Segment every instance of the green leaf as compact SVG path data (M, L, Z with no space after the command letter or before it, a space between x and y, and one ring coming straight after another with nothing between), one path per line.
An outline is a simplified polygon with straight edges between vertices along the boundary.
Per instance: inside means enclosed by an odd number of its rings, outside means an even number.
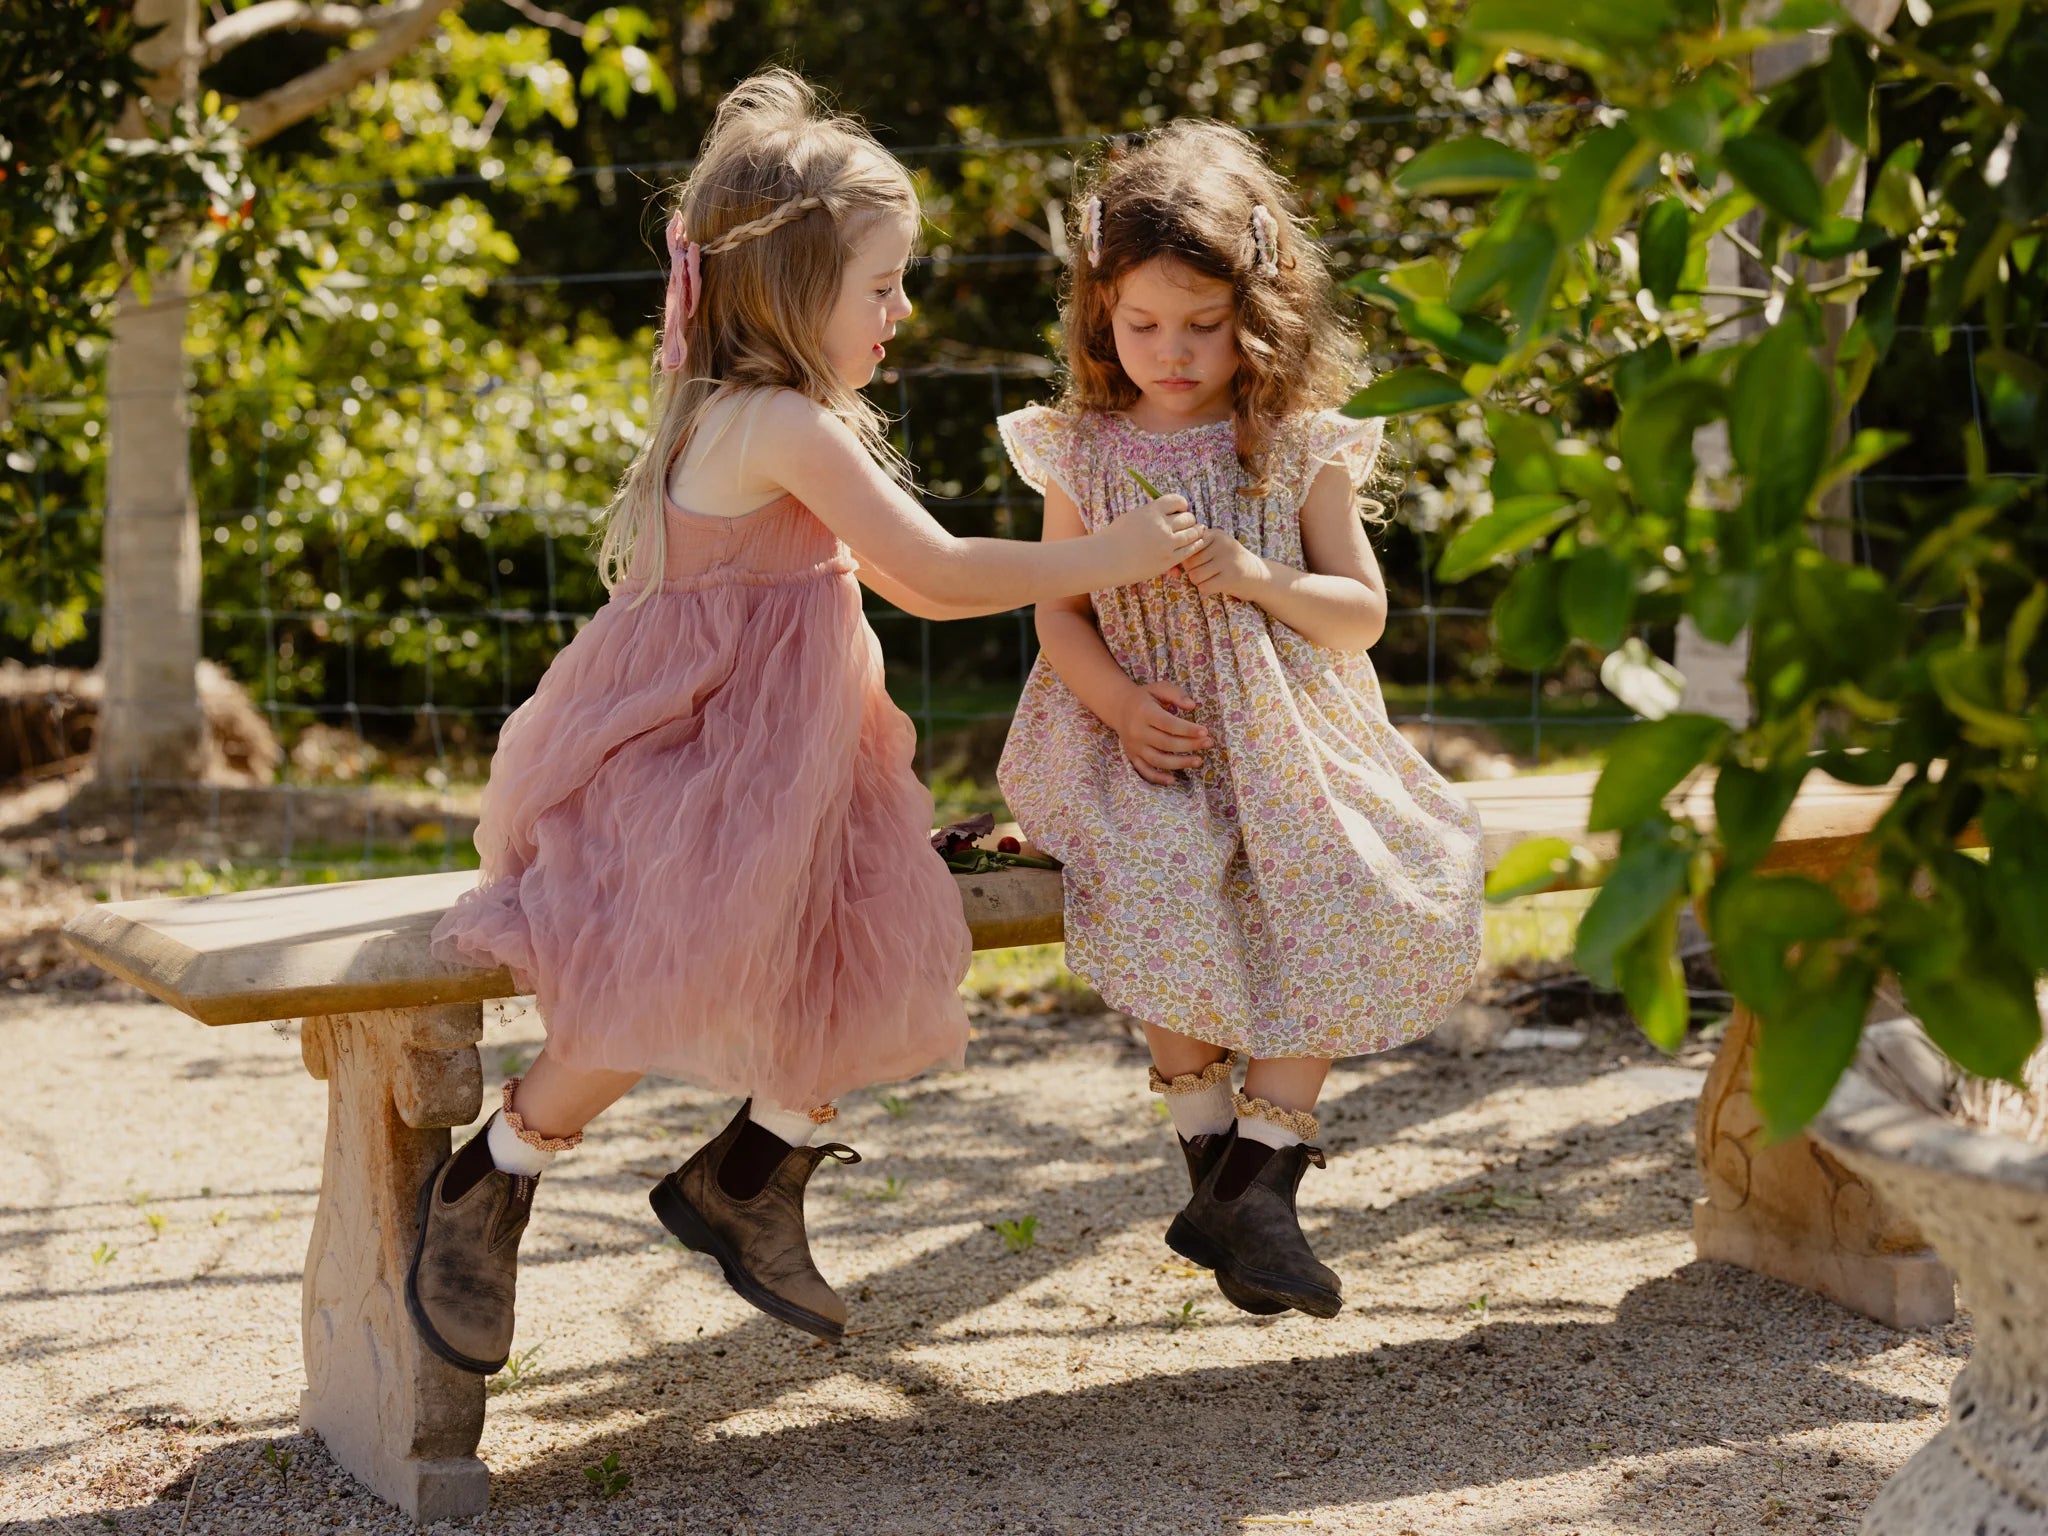
M2044 618L2048 616L2048 582L2038 582L2016 608L2007 628L2003 666L2003 702L2007 711L2017 713L2028 707L2029 681L2027 661Z
M1978 946L1965 966L1936 974L1902 969L1900 977L1907 1006L1925 1027L1930 1037L1959 1067L1980 1077L2020 1084L2024 1067L2042 1040L2042 1024L2032 973L2016 960L2002 954L1990 955Z
M1760 582L1752 572L1718 572L1705 574L1696 579L1687 597L1686 608L1703 637L1717 644L1729 644L1748 626L1754 613Z
M1730 736L1728 724L1711 716L1679 713L1630 726L1616 737L1592 794L1587 823L1589 832L1626 828L1659 813L1663 799L1704 762L1717 753Z
M1830 120L1848 143L1867 156L1874 148L1871 115L1871 95L1875 82L1875 67L1869 53L1869 46L1858 32L1842 32L1835 37L1820 80Z
M1417 301L1444 301L1448 290L1448 270L1441 258L1432 256L1415 260L1384 269L1377 274L1385 287L1402 296Z
M1520 551L1564 525L1576 515L1577 502L1558 493L1536 493L1497 503L1491 512L1461 529L1448 545L1438 564L1437 578L1445 582L1458 582L1486 567L1500 557Z
M1782 1010L1791 992L1790 950L1843 934L1849 914L1830 888L1800 875L1722 874L1709 899L1710 928L1720 969L1735 997L1760 1015L1769 1016Z
M1600 127L1586 134L1559 162L1559 174L1547 192L1553 227L1560 242L1568 246L1593 233L1604 223L1602 213L1616 179L1629 160L1638 140L1633 129L1624 124Z
M1604 652L1620 646L1632 611L1637 587L1633 565L1606 545L1591 545L1580 548L1566 564L1559 582L1560 614L1569 632Z
M1522 332L1518 340L1522 345L1540 334L1562 267L1562 250L1556 233L1547 221L1533 216L1523 221L1514 243L1514 263L1506 278L1502 298L1503 306Z
M1653 654L1641 637L1631 637L1603 659L1600 671L1602 683L1611 693L1637 713L1653 720L1661 719L1676 710L1683 697L1684 680L1674 667Z
M1717 830L1731 864L1742 868L1753 864L1769 851L1784 816L1791 806L1808 770L1803 761L1793 770L1753 769L1734 762L1722 765L1713 790Z
M1572 845L1560 837L1533 838L1516 845L1498 860L1486 877L1485 894L1488 901L1501 902L1557 888L1571 877L1575 870L1575 855Z
M1470 312L1492 294L1523 259L1522 209L1510 202L1496 221L1488 225L1464 252L1450 280L1445 300L1460 311Z
M1616 363L1612 373L1613 387L1618 403L1626 408L1649 386L1669 372L1677 358L1668 339L1660 335L1651 342L1624 356Z
M1350 399L1342 408L1343 413L1354 418L1384 417L1431 409L1445 405L1467 401L1470 397L1459 382L1446 375L1424 367L1407 367L1383 375Z
M1599 987L1616 987L1616 960L1623 948L1658 920L1665 907L1685 888L1690 860L1684 848L1661 836L1627 847L1581 921L1573 957L1579 969Z
M1796 969L1794 984L1784 1005L1770 1016L1760 1017L1752 1069L1752 1096L1771 1142L1780 1141L1802 1130L1823 1107L1854 1058L1878 972L1859 956L1838 956L1825 950L1810 957Z
M1659 305L1668 305L1683 275L1688 252L1691 217L1686 205L1677 198L1664 198L1653 203L1644 211L1639 232L1640 248L1639 260L1642 283Z
M2008 944L2035 972L2048 971L2048 816L2011 799L1999 799L1987 807L1982 820L1992 851L1986 867L1989 898Z
M1538 175L1538 161L1527 153L1483 136L1473 136L1432 145L1407 162L1394 176L1395 187L1404 194L1443 196L1495 191L1521 183L1535 182Z
M1553 460L1553 430L1544 418L1518 411L1487 410L1484 424L1495 455L1488 483L1497 504L1515 497L1560 490L1558 470Z
M1753 344L1737 368L1729 400L1730 446L1737 464L1749 478L1747 500L1759 537L1768 540L1798 523L1829 453L1832 409L1826 370L1814 355L1803 324L1781 323Z
M1964 738L1976 744L1992 748L2029 746L2034 742L2033 728L2026 718L2006 712L2002 703L2002 655L1992 649L1958 646L1935 652L1928 660L1929 677L1943 705L1961 722Z
M1678 952L1678 922L1682 900L1674 896L1657 914L1655 919L1618 951L1615 961L1616 978L1623 996L1646 1036L1662 1051L1673 1054L1684 1041L1690 1011L1682 962Z
M1711 150L1718 136L1719 116L1698 89L1681 94L1662 106L1647 109L1635 114L1649 134L1666 149L1689 156L1703 156Z
M1654 44L1669 21L1669 10L1662 0L1570 0L1476 0L1466 14L1460 36L1482 40L1496 49L1514 49L1533 57L1558 61L1591 72L1601 71L1615 50Z
M1914 173L1923 147L1917 139L1894 149L1880 168L1866 205L1866 217L1896 235L1905 234L1917 227L1925 217L1927 206L1925 193Z
M1825 217L1821 189L1813 171L1797 147L1775 134L1759 130L1725 141L1721 157L1730 174L1766 208L1794 224L1812 228Z
M1496 649L1508 664L1526 671L1539 671L1553 664L1563 652L1569 638L1559 617L1554 568L1549 560L1535 560L1518 568L1493 606L1490 628Z
M1885 244L1895 237L1879 224L1840 217L1829 217L1797 243L1797 248L1815 260L1831 261Z
M1447 304L1435 300L1405 303L1398 312L1401 328L1411 336L1431 344L1446 356L1461 361L1485 364L1499 364L1508 352L1508 338L1500 326L1482 317L1461 314Z
M1646 510L1676 519L1682 511L1694 478L1693 433L1722 412L1728 397L1718 384L1687 374L1669 374L1645 390L1623 409L1616 440L1638 499Z

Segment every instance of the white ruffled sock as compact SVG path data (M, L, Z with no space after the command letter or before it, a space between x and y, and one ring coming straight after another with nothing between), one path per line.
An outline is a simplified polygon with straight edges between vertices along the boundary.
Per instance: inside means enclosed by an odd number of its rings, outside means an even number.
M1294 1131L1262 1117L1248 1115L1237 1118L1238 1136L1243 1140L1259 1142L1278 1150L1301 1143L1305 1139Z
M748 1112L748 1119L793 1147L809 1145L820 1127L806 1111L788 1110L771 1105L756 1096Z
M1232 1058L1228 1055L1198 1073L1184 1074L1168 1080L1154 1066L1149 1074L1151 1090L1162 1095L1177 1134L1186 1142L1199 1136L1220 1134L1228 1130L1235 1115L1235 1098L1231 1081Z
M493 1115L487 1131L487 1144L494 1166L501 1171L517 1176L536 1177L546 1170L559 1153L534 1146L520 1137L503 1115Z

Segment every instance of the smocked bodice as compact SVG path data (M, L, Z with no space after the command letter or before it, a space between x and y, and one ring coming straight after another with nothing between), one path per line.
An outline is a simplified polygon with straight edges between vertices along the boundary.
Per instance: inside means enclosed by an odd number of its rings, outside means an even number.
M793 495L787 495L739 517L714 517L686 510L665 495L665 544L662 591L674 593L725 585L775 586L851 572L857 564L843 543ZM637 592L640 581L621 583L621 591Z

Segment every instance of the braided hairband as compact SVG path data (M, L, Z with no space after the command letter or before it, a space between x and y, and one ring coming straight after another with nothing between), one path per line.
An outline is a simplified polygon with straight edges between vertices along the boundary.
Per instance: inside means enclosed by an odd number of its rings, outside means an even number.
M786 201L766 214L736 226L704 245L688 238L682 209L675 210L666 227L666 241L671 261L665 301L661 366L665 372L677 372L686 364L687 350L684 328L701 301L701 257L721 253L760 236L766 235L824 205L824 198L815 195Z
M1259 204L1252 209L1250 223L1255 269L1267 278L1278 276L1280 223L1265 205ZM1082 210L1079 233L1081 246L1088 265L1093 268L1100 262L1103 235L1103 207L1100 195L1089 197Z

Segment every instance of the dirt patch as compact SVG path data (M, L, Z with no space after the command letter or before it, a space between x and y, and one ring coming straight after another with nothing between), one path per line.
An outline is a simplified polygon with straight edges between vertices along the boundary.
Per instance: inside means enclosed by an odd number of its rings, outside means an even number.
M1134 1044L1113 1015L1034 1014L1020 1002L984 1011L967 1070L848 1100L835 1130L868 1160L820 1176L809 1203L818 1256L854 1312L844 1345L824 1346L755 1314L651 1222L646 1189L730 1114L731 1104L665 1081L645 1081L543 1180L521 1272L520 1374L491 1393L481 1453L494 1475L488 1531L952 1536L996 1531L1104 1536L1283 1529L1362 1536L1725 1536L1732 1532L1850 1533L1884 1479L1937 1429L1970 1324L1902 1335L1773 1281L1692 1258L1692 1111L1707 1056L1650 1061L1632 1034L1593 1028L1583 1049L1452 1058L1412 1049L1340 1064L1325 1100L1330 1169L1310 1172L1301 1197L1314 1243L1345 1280L1348 1307L1333 1322L1239 1315L1160 1241L1185 1184ZM325 1088L304 1076L295 1041L263 1025L208 1030L159 1006L44 996L0 1007L0 1049L14 1089L0 1179L0 1522L29 1536L180 1530L223 1536L347 1530L410 1536L411 1524L364 1493L296 1423L300 1279L319 1178ZM534 1018L487 1010L486 1102L541 1041ZM610 1455L632 1482L607 1501L584 1474ZM995 1224L1036 1216L1034 1241L1012 1252Z

